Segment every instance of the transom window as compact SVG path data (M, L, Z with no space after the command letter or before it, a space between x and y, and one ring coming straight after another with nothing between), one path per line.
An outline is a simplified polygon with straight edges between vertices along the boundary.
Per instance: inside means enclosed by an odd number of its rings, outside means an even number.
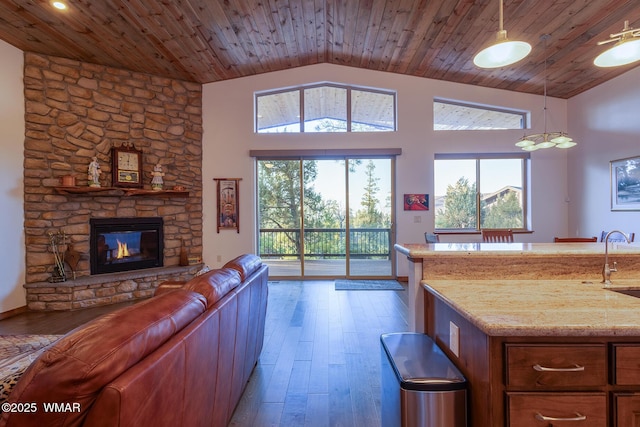
M478 231L482 229L506 228L515 229L528 229L527 218L527 186L526 180L529 157L528 153L508 153L504 154L436 154L434 164L435 201L435 229L441 231Z
M522 129L526 128L527 120L527 113L523 111L513 110L501 107L484 106L458 101L440 99L436 98L433 103L434 113L434 130L489 130L512 129Z
M322 84L290 89L255 94L255 128L257 133L341 132L375 132L396 130L396 93L390 91L329 84Z

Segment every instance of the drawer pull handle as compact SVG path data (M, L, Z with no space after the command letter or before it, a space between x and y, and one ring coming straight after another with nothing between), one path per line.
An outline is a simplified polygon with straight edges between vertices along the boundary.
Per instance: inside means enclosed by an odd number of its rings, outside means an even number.
M546 421L583 421L587 419L587 417L586 416L576 412L574 417L551 417L545 416L539 413L536 413L535 417L537 420Z
M533 369L539 372L580 372L585 370L585 366L575 365L573 367L567 368L553 368L541 366L540 364L533 365Z

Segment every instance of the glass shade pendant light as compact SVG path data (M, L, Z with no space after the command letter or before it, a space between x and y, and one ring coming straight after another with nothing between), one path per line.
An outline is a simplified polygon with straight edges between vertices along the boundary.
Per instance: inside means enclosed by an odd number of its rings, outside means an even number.
M512 41L508 40L506 30L503 29L503 0L499 0L499 30L497 34L497 39L495 43L477 53L473 60L474 64L481 68L497 68L509 65L518 62L527 56L532 49L530 44L522 41Z
M625 65L640 60L640 29L634 29L628 26L630 21L626 20L622 32L614 34L610 34L610 39L603 41L597 43L600 45L616 42L614 46L597 56L594 61L595 65L601 67L611 67Z
M547 132L547 59L545 56L544 69L544 92L543 96L544 102L543 112L544 124L544 133L525 135L522 139L515 143L515 145L525 151L535 151L539 149L552 148L552 147L564 149L578 145L564 132ZM546 34L540 37L545 41L545 51L546 49L546 42L550 36Z

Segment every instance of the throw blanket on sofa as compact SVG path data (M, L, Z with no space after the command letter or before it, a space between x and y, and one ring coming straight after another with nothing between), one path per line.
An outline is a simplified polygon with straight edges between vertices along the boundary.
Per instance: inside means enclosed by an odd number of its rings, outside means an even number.
M45 350L45 348L60 338L63 335L6 335L0 337L0 403L5 402L11 391L28 366Z

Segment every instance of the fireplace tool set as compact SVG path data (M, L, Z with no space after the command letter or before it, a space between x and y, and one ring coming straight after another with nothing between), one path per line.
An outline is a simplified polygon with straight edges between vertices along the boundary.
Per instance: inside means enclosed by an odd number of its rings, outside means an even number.
M67 249L67 236L64 231L48 232L55 264L54 266L54 270L51 277L49 278L49 282L57 283L58 282L63 282L67 280L64 264L65 260L65 253Z

